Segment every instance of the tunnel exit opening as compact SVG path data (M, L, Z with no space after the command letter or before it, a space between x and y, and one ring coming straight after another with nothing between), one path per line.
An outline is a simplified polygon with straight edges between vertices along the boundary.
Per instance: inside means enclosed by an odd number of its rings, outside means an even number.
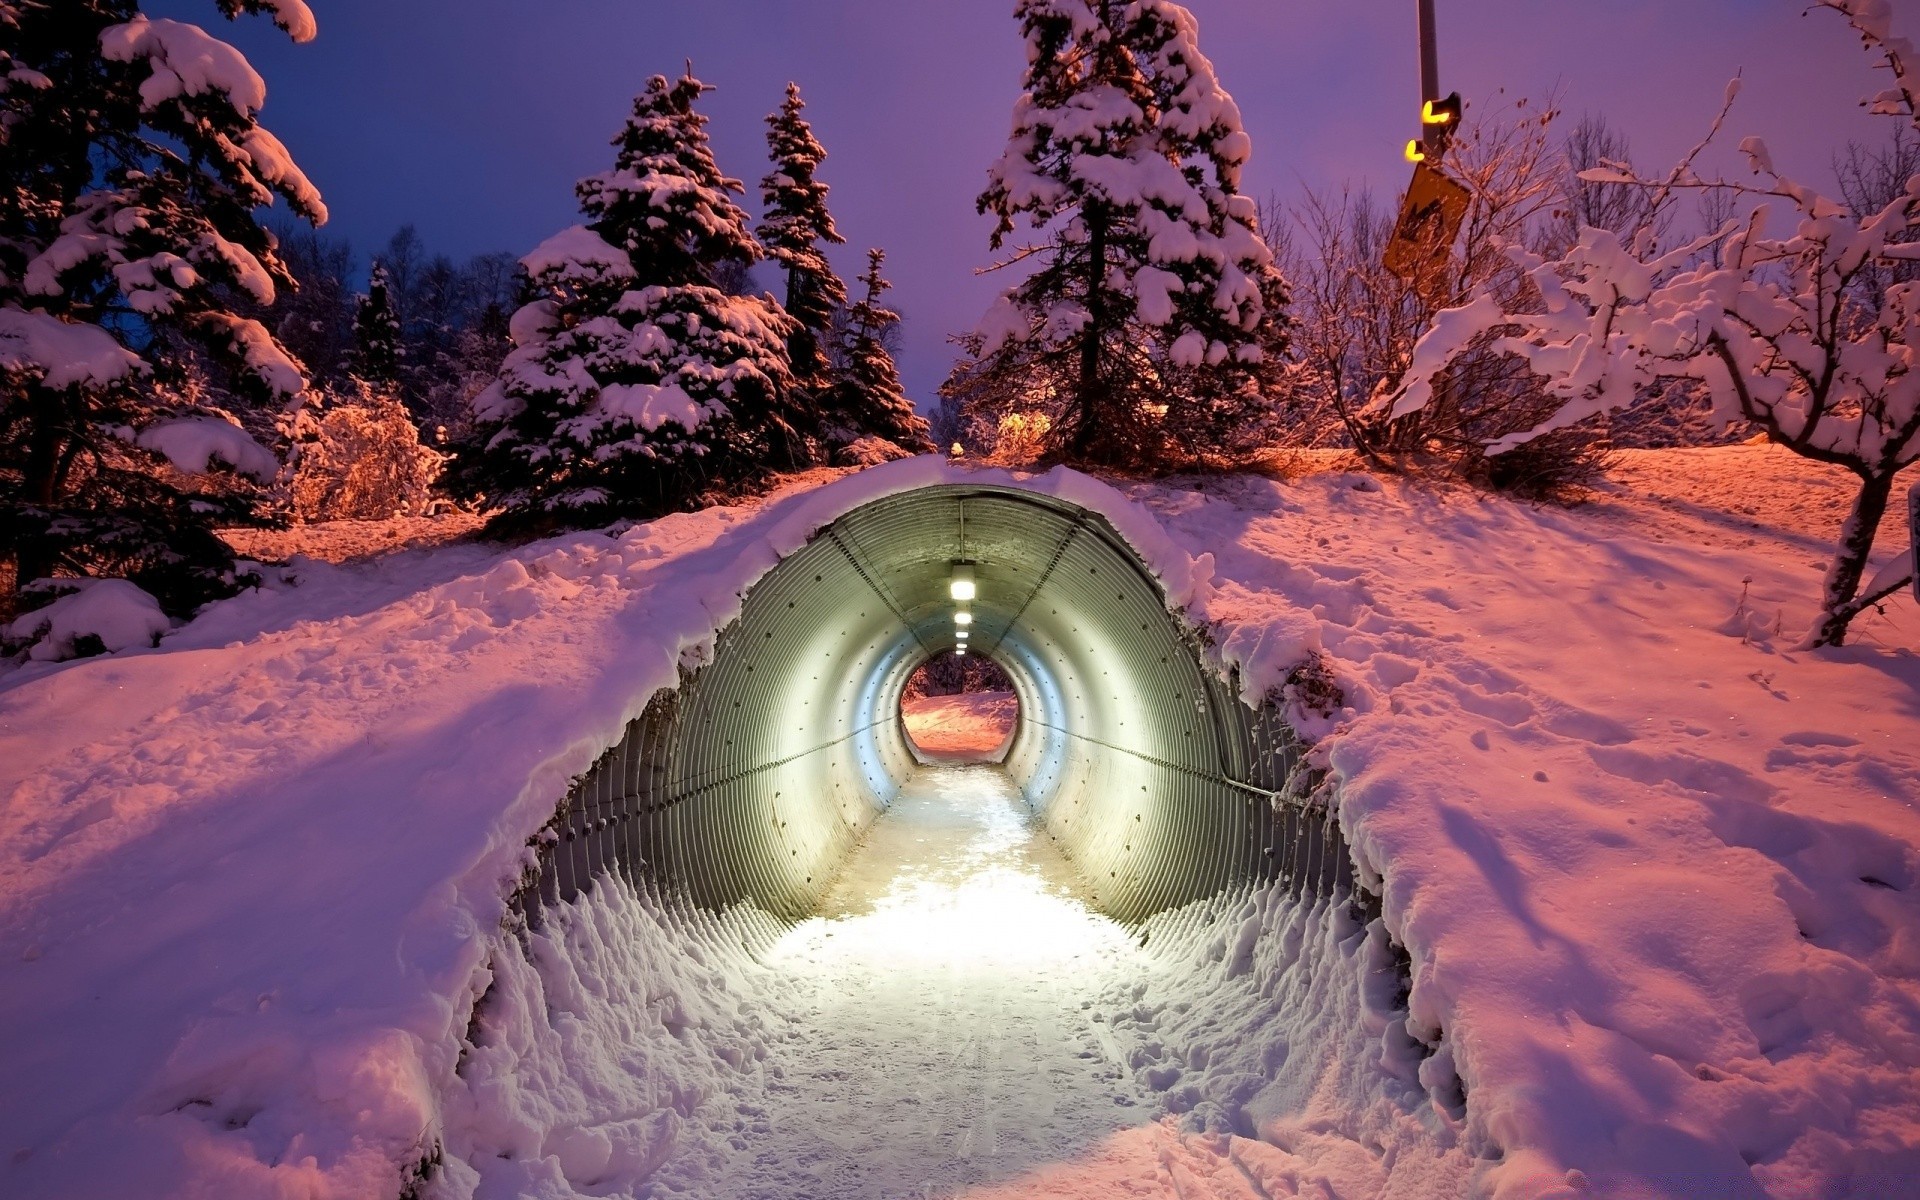
M1011 744L1019 721L1019 700L1012 681L993 659L978 653L947 652L931 656L908 676L900 701L900 719L913 754L922 763L1000 763Z
M1004 674L1018 717L998 759L1021 802L1083 881L1090 904L1128 922L1242 883L1285 876L1299 888L1328 894L1352 878L1335 823L1312 803L1298 743L1275 703L1250 707L1205 659L1200 633L1169 607L1163 587L1106 513L1016 486L944 484L893 494L856 507L817 532L745 593L739 618L719 633L709 662L659 694L616 746L578 780L543 841L540 877L520 897L526 918L611 874L717 909L745 900L788 920L815 913L851 848L922 767L901 704L916 670L943 658L989 659Z

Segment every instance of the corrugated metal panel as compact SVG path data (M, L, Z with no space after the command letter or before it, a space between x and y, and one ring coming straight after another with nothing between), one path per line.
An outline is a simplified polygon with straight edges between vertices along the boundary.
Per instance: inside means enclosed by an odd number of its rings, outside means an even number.
M745 596L741 617L718 638L713 661L658 698L571 792L546 836L540 873L521 898L528 918L608 872L648 877L706 907L749 899L782 916L809 913L863 829L892 799L916 763L898 717L899 694L914 667L953 644L948 582L953 561L972 561L978 583L972 643L1009 669L1023 716L1004 763L1106 911L1131 920L1250 879L1283 876L1319 894L1350 881L1348 856L1334 824L1299 797L1276 799L1288 786L1300 791L1299 749L1277 711L1249 708L1205 666L1191 631L1167 609L1158 585L1102 516L1019 489L942 486L884 498L846 515L780 564Z

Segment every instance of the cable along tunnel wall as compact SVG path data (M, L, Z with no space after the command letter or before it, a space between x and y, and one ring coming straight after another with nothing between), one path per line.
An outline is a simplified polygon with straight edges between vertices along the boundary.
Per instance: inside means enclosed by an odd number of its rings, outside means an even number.
M518 897L530 925L544 905L570 899L601 875L616 875L715 909L746 900L787 919L811 914L862 831L896 796L917 763L899 714L901 693L914 668L956 644L949 586L954 561L971 561L977 581L970 652L988 654L1008 672L1021 712L1003 763L1104 912L1131 921L1244 882L1285 877L1297 891L1326 896L1351 883L1350 857L1333 820L1304 800L1299 744L1273 704L1251 709L1205 665L1193 632L1167 608L1159 584L1104 516L1055 498L1004 486L938 485L874 500L831 523L748 590L740 617L717 637L711 659L656 696L622 739L576 782L542 839L538 877Z

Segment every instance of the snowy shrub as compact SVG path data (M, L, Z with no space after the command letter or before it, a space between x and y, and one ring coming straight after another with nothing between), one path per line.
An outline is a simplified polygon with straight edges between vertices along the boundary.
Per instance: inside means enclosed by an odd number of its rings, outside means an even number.
M903 700L914 700L929 696L941 696L980 692L1013 692L1013 684L1003 669L990 658L980 654L965 655L941 654L931 658L911 674L903 689Z
M912 452L886 439L869 435L858 437L836 449L832 458L833 465L861 467L872 466L912 456Z
M123 579L64 579L49 581L28 591L28 599L52 598L0 628L0 649L13 654L24 648L29 658L38 661L56 661L119 651L130 647L154 645L173 626L154 597Z
M1299 729L1316 728L1337 714L1348 702L1325 654L1317 651L1289 670L1280 691L1280 698L1290 715L1294 726Z
M1024 465L1034 462L1044 453L1052 425L1051 418L1043 411L1016 411L1003 414L999 420L992 454L996 461L1012 465Z
M290 508L297 520L309 522L347 519L378 520L404 514L422 514L428 509L432 488L444 465L444 456L421 443L417 427L403 405L390 394L360 383L351 393L320 408L298 450L289 487Z
M1415 285L1389 271L1381 261L1395 225L1395 214L1362 188L1309 193L1290 214L1273 213L1272 235L1293 286L1301 445L1349 444L1376 464L1437 469L1488 487L1534 496L1553 495L1594 477L1607 461L1606 431L1588 427L1559 433L1530 451L1524 461L1500 462L1487 456L1486 445L1537 423L1555 404L1528 370L1487 349L1491 336L1450 364L1432 405L1415 412L1385 411L1375 402L1399 384L1418 340L1444 306L1479 289L1499 296L1512 308L1531 302L1530 284L1505 251L1508 246L1556 237L1559 214L1578 210L1603 219L1629 219L1631 212L1605 210L1569 184L1568 169L1600 145L1621 153L1618 140L1596 122L1586 122L1563 149L1552 137L1556 108L1522 101L1475 116L1448 151L1446 170L1466 185L1472 197L1457 246L1440 269Z

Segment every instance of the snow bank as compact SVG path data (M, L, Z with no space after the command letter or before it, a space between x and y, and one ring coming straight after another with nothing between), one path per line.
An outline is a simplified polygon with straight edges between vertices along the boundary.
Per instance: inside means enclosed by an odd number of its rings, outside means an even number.
M5 638L18 643L32 642L28 657L35 661L54 661L71 658L88 649L95 653L119 651L138 646L152 646L173 626L155 598L129 581L118 579L72 579L61 584L74 589L46 605L23 614L5 627Z
M1814 654L1788 651L1768 629L1802 623L1817 598L1825 532L1753 523L1731 535L1720 513L1611 496L1571 513L1351 474L1112 487L1069 471L1022 479L919 457L740 507L667 517L619 536L573 535L502 553L465 544L337 568L299 563L301 582L224 601L154 649L0 676L0 1024L23 1032L0 1057L0 1192L23 1197L149 1191L157 1178L228 1196L389 1194L438 1138L473 999L494 983L503 891L564 788L739 610L741 591L839 513L882 495L950 480L1015 483L1104 512L1255 695L1318 652L1345 694L1315 748L1339 785L1341 823L1413 964L1409 1033L1440 1048L1414 1070L1428 1101L1424 1126L1375 1125L1382 1154L1450 1136L1478 1159L1472 1189L1500 1196L1895 1195L1920 1169L1920 737L1920 657L1878 642L1913 639L1910 606L1868 623L1863 645ZM1364 1127L1370 1097L1407 1084L1406 1034L1369 1016L1331 1051L1302 1025L1288 1053L1332 1055L1311 1095L1256 1088L1271 1068L1250 1055L1272 1010L1227 1009L1152 990L1138 1000L1164 1031L1162 1067L1185 1045L1167 1105L1264 1147L1266 1179L1333 1169L1315 1129ZM1674 474L1750 473L1766 460L1675 453ZM1296 917L1254 908L1234 926L1260 941ZM647 1128L607 1144L607 1156L648 1154ZM718 1009L708 1050L721 1055L736 1016ZM1353 931L1300 934L1354 955ZM598 1159L600 1143L542 1152ZM1723 629L1738 611L1784 616ZM1386 1194L1423 1194L1387 1173Z
M1383 893L1387 928L1412 956L1411 1031L1440 1050L1423 1070L1437 1106L1456 1084L1466 1097L1462 1138L1492 1165L1475 1186L1500 1196L1597 1195L1894 1195L1920 1171L1920 819L1919 656L1873 643L1822 653L1793 653L1770 628L1802 625L1818 599L1826 536L1791 522L1791 496L1729 536L1727 516L1691 505L1668 510L1617 493L1579 511L1537 509L1482 496L1329 472L1287 486L1248 478L1183 490L1136 488L1178 543L1214 547L1219 578L1206 615L1224 630L1220 651L1280 663L1299 645L1318 645L1347 696L1315 750L1337 781L1342 824L1366 878ZM1784 456L1756 447L1666 455L1665 473L1693 478L1701 495L1731 491ZM1910 607L1862 631L1868 639L1914 639ZM1726 631L1741 609L1767 617Z

